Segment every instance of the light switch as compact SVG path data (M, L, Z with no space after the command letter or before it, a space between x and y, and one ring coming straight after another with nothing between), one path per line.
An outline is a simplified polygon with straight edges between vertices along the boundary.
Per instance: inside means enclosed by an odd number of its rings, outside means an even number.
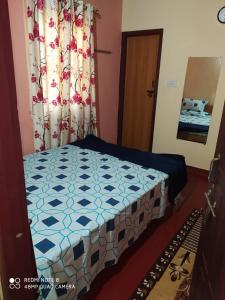
M177 80L171 80L173 79L167 81L167 86L170 87L176 87L177 85Z

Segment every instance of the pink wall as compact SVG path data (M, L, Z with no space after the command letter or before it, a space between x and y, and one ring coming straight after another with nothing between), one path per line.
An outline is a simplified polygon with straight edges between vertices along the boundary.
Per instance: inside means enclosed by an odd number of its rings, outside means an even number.
M8 0L9 13L12 39L13 54L16 84L17 96L18 110L20 126L23 154L32 153L34 150L33 146L33 142L32 121L30 112L29 95L28 72L26 56L25 39L24 20L24 16L23 1L19 0Z
M104 54L98 53L96 56L97 91L99 121L100 123L100 136L104 139L111 142L116 142L117 136L117 121L118 105L119 83L120 52L121 32L122 6L122 0L91 0L86 2L92 3L96 9L100 10L101 18L96 18L96 47L100 49L110 50L113 54ZM8 0L12 39L15 72L17 93L19 119L20 123L22 145L24 154L33 153L33 143L32 122L30 112L28 74L26 57L25 38L24 13L23 1L19 0Z
M97 95L99 102L100 137L110 142L116 142L117 138L117 124L118 108L119 86L120 53L121 43L121 31L122 9L122 0L87 0L86 2L92 3L95 9L98 9L101 15L101 18L96 18L96 47L99 49L110 50L113 54L105 54L97 53L96 58L97 72Z

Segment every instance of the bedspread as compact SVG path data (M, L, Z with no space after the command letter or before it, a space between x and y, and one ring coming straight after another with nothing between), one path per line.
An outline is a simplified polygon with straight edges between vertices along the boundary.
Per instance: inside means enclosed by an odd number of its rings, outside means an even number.
M99 272L104 268L115 264L125 249L131 245L146 228L150 220L162 217L168 204L167 198L168 188L168 175L160 171L134 164L109 155L71 145L67 145L56 149L24 156L25 179L27 195L28 215L32 219L31 230L38 275L40 279L41 297L45 299L73 299L89 290L91 283ZM54 282L48 282L51 277Z

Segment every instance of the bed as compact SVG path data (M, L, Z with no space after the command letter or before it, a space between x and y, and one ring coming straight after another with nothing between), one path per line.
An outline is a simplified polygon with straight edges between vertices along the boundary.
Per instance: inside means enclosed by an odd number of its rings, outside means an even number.
M152 220L164 216L167 205L172 205L186 183L186 169L184 157L179 155L165 154L152 154L107 143L95 136L89 136L83 140L54 149L24 156L24 165L27 196L28 216L32 220L31 231L35 257L42 299L75 299L88 291L95 277L102 269L116 264L120 256L127 247L131 246Z
M179 130L186 131L194 132L199 133L206 133L207 135L211 121L211 114L207 112L199 112L187 110L182 110L180 115L179 124Z
M212 106L207 99L200 99L188 98L184 97L182 100L181 108L178 126L177 137L178 139L182 139L201 143L206 144L209 128L211 123L213 106Z
M208 133L211 122L212 117L211 113L207 112L200 112L189 110L181 110L179 120L178 133L177 137L180 138L186 139L198 142L206 143Z

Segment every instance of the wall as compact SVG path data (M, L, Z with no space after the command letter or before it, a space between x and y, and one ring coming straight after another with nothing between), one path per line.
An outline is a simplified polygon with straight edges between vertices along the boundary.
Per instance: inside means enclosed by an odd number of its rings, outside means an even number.
M101 18L96 18L96 48L106 50L112 51L112 54L96 53L96 62L97 70L96 68L97 82L97 95L99 102L98 109L99 107L100 133L100 137L108 141L115 143L117 142L117 124L118 108L119 86L120 57L121 41L122 4L122 0L86 0L86 2L92 3L95 9L98 9L101 15Z
M19 120L20 126L23 154L31 153L34 151L33 144L33 140L32 121L30 113L29 89L28 68L26 56L25 36L24 21L24 14L25 14L23 5L24 1L18 0L8 0L9 11L11 32L13 52L14 65L16 85L18 109Z
M195 57L189 58L186 73L183 96L184 98L205 99L208 101L208 105L213 106L217 88L218 81L220 73L221 65L222 62L220 58L214 57L201 57L203 58Z
M162 0L123 0L122 31L140 30L159 28L163 28L164 32L160 72L157 104L155 125L153 147L153 152L160 152L179 153L185 155L187 164L193 166L205 169L209 168L210 161L214 155L225 95L224 83L225 81L225 42L224 38L225 32L225 25L218 23L216 15L220 7L224 5L224 1L220 0L191 0L187 1L175 0L166 1ZM196 57L223 57L223 62L215 102L213 113L213 119L206 145L176 139L177 127L180 108L180 103L183 93L186 69L189 56ZM177 81L177 87L167 87L167 80L173 79Z
M85 2L90 2L99 10L102 17L100 19L96 18L96 47L100 49L104 49L112 51L111 55L97 53L96 57L97 89L100 126L100 134L103 139L112 142L116 142L117 132L117 115L118 105L119 83L120 46L121 38L122 0L93 0ZM30 113L28 71L26 56L25 33L24 18L26 10L23 6L25 1L19 0L8 0L10 19L13 50L15 72L19 118L20 124L23 154L33 153L33 141L32 122Z

